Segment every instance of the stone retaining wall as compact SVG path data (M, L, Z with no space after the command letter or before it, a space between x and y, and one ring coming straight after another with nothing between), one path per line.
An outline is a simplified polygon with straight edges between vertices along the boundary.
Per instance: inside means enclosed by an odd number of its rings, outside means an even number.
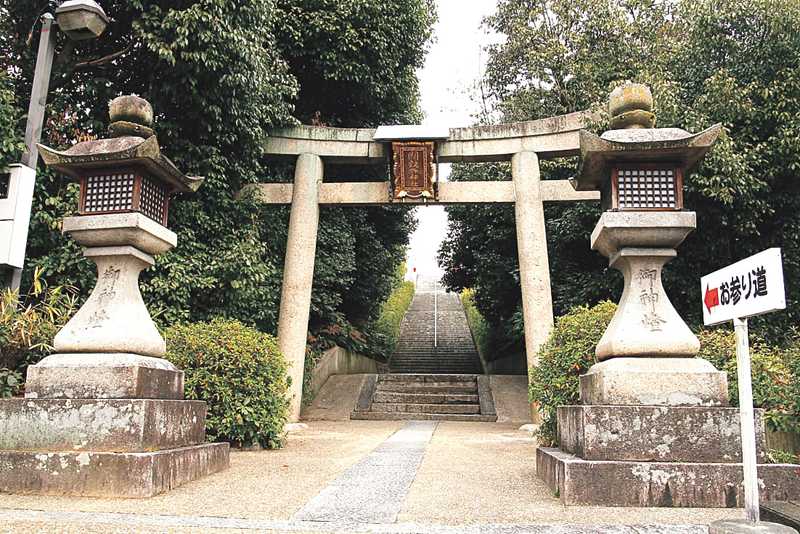
M310 393L312 398L318 393L331 375L366 374L374 374L378 372L378 362L359 354L351 352L341 347L335 346L325 351L312 372L312 376L310 386Z

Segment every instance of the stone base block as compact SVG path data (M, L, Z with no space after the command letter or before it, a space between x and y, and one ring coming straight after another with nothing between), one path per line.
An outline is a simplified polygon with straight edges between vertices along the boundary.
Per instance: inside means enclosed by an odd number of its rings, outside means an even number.
M188 482L229 468L229 445L225 443L208 443L189 447L142 453L0 451L0 492L22 494L136 498L146 498L168 491Z
M744 502L743 476L742 465L734 463L685 463L605 461L585 460L556 449L539 447L537 451L537 473L565 505L582 505L648 507L742 507ZM765 500L790 500L800 498L800 465L780 464L758 464L758 472L761 498Z
M580 396L582 404L589 405L728 406L727 375L723 372L717 371L711 363L701 358L614 358L593 365L586 374L580 377Z
M26 386L26 397L33 398L112 399L183 399L184 373L166 360L134 354L120 353L79 353L74 354L56 354L49 356L37 364L28 368Z
M206 404L200 401L128 399L6 399L0 401L0 450L41 451L141 452L189 446L203 443L205 439Z
M738 408L690 406L560 406L557 413L560 450L590 460L652 461L673 462L741 462L740 414ZM763 410L755 410L757 450L759 461L766 462L764 435Z
M762 521L752 522L742 519L738 520L723 520L714 522L709 525L709 534L797 534L797 530L788 526L776 523Z

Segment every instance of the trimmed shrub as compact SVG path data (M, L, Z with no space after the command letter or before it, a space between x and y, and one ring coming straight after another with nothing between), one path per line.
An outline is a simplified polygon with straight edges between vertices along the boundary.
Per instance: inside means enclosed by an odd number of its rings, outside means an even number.
M203 322L172 326L166 330L167 358L185 372L185 395L187 399L207 401L208 415L206 422L207 438L212 441L227 441L236 446L245 447L258 443L265 448L280 448L283 443L283 429L288 417L288 392L290 381L287 372L287 363L278 348L275 338L234 320L216 319L207 323Z
M467 319L477 350L483 358L487 358L489 352L491 333L491 327L477 308L475 302L475 291L472 289L464 289L460 294L461 301L465 311Z
M398 340L402 321L410 305L415 293L415 286L413 282L409 281L401 281L386 300L381 307L379 316L375 322L373 331L384 336L386 340L385 349L387 358L393 352Z
M785 349L767 344L756 336L750 336L750 351L752 372L753 406L767 410L765 417L769 429L774 430L797 431L798 427L796 414L791 415L792 387L797 387L797 381L787 363L787 353ZM711 330L702 330L698 334L701 344L699 357L707 359L718 369L726 372L730 399L733 406L738 406L738 382L735 333L729 329L719 328Z
M595 348L617 308L616 304L606 301L593 307L581 306L558 318L548 341L539 351L539 365L530 369L530 386L529 391L530 401L540 402L543 420L539 432L539 443L544 446L557 445L556 408L561 405L577 404L579 400L579 376L587 371L595 362L594 354Z
M539 366L530 370L530 400L540 402L543 416L543 423L539 431L540 443L545 446L557 445L556 408L560 405L579 403L579 376L595 363L594 350L616 310L616 303L603 302L591 308L582 306L557 319L555 327L548 341L539 352ZM768 429L796 432L800 427L800 337L796 333L793 342L787 347L772 346L755 336L750 340L754 406L766 410L765 418ZM697 334L701 344L699 357L707 359L718 369L727 372L730 399L733 406L738 406L738 384L736 364L735 335L729 330L718 328L711 330L702 330Z
M800 434L800 330L794 328L791 333L790 340L784 353L784 360L793 378L787 388L787 417L774 422L777 429L796 433Z

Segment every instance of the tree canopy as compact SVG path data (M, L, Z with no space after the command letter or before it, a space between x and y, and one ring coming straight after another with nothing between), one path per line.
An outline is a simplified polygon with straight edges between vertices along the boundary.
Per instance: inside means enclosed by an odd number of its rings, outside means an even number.
M609 90L626 79L650 84L654 94L658 127L678 127L697 132L721 121L725 133L699 169L686 179L686 206L698 213L698 228L680 248L678 258L665 267L665 287L677 309L695 325L700 321L699 276L771 246L783 247L787 286L787 313L770 315L755 322L771 337L777 337L798 320L800 292L800 195L800 75L797 69L800 56L800 3L769 0L715 2L711 0L588 0L580 3L566 0L500 0L497 13L485 23L505 39L489 49L489 64L482 83L492 105L484 121L503 122L535 119L587 109L605 111ZM452 231L439 253L449 288L474 287L478 308L505 338L518 341L522 337L518 269L513 212L511 207L448 208ZM545 205L554 303L558 315L577 305L619 298L622 276L608 268L604 258L589 250L588 238L599 216L599 206L586 203ZM511 179L507 165L460 165L453 174L453 179ZM567 178L576 174L577 157L542 163L543 178Z
M64 147L83 135L105 136L108 100L121 94L135 93L149 100L156 111L156 131L166 154L185 172L206 177L200 192L173 200L168 224L179 236L178 248L158 258L156 267L143 274L142 292L157 320L165 324L218 317L234 318L268 331L275 331L289 208L264 207L250 198L236 198L245 183L291 180L291 166L265 159L262 148L270 128L301 122L342 126L367 126L389 121L413 121L420 117L415 70L422 65L436 15L431 0L197 0L107 0L100 3L113 20L105 34L96 40L72 44L61 34L48 104L44 143ZM397 265L403 260L413 219L408 211L383 208L351 210L322 209L312 305L312 327L369 320L391 289ZM85 296L93 285L95 273L73 242L59 233L59 220L76 209L76 186L40 167L35 196L26 273L38 266L46 279L78 286ZM45 0L2 0L0 28L0 72L8 73L18 109L28 101L38 38L38 17L57 3ZM366 179L371 169L360 171Z

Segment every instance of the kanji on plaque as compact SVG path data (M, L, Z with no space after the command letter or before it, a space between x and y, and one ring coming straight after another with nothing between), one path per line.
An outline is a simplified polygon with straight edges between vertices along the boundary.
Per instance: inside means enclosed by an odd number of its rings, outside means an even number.
M738 318L741 319L785 308L785 294L781 252L779 248L771 248L701 278L701 287L703 302L704 325L712 325Z
M399 199L407 198L412 199L428 198L432 199L434 195L433 183L435 174L434 159L434 143L422 141L392 142L393 162L393 173L395 181L394 198Z

